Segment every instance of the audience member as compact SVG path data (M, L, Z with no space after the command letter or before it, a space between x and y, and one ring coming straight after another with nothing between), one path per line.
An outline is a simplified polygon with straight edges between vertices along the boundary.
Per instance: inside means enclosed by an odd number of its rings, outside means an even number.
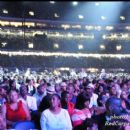
M42 113L40 121L41 125L41 129L44 130L72 130L72 127L70 118L68 113L67 110L61 108L60 96L57 94L53 94L50 99L49 101L50 105L50 107L44 111Z

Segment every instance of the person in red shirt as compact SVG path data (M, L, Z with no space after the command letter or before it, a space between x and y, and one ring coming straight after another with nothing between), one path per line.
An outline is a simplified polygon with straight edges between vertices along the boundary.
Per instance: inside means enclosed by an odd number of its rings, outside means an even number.
M77 97L75 108L71 116L71 120L72 120L73 127L75 127L82 124L86 119L87 118L91 118L91 112L89 108L90 100L90 98L84 93L80 93Z
M31 116L28 108L27 105L23 104L22 101L19 101L18 103L18 94L17 90L11 90L9 94L9 102L3 105L2 110L3 108L4 115L6 119L7 123L7 126L11 127L12 125L19 121L31 120Z

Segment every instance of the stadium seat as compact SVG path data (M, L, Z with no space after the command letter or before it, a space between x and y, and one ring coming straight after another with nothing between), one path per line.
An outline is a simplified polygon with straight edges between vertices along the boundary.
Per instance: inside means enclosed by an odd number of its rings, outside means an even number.
M18 130L35 130L33 129L37 130L35 128L35 124L33 122L29 121L22 121L20 122L16 122L18 123L14 124L13 129Z

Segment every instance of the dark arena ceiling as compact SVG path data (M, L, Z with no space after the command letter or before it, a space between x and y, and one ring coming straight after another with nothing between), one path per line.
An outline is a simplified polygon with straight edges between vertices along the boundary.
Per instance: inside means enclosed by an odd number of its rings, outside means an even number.
M49 20L66 21L80 22L91 23L109 23L107 22L116 23L126 23L130 22L129 14L130 12L130 2L121 2L123 1L117 2L109 2L111 1L105 2L89 2L85 1L81 2L80 1L76 3L77 2L67 1L42 1L33 1L35 2L27 1L23 1L19 2L15 1L11 2L7 2L1 1L0 4L0 16L10 17L25 18L45 19ZM29 13L29 11L32 11L34 14L32 17ZM7 13L3 13L3 10L7 10L9 12ZM123 19L125 16L125 20Z

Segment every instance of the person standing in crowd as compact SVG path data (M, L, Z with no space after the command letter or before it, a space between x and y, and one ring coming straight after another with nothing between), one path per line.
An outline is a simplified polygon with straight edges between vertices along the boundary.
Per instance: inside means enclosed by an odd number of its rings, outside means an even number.
M15 89L19 90L20 86L18 83L17 84L15 80L9 80L9 84L10 90Z
M106 91L105 86L99 84L98 88L97 89L98 99L97 100L98 106L104 106L103 102L102 101L104 100L102 100L106 95Z
M92 108L94 106L98 106L97 99L98 99L98 95L95 93L94 92L94 87L92 83L90 83L86 86L85 87L85 92L88 96L90 99L89 109L90 108Z
M35 92L36 90L32 79L28 79L27 82L27 87L26 85L28 93L28 94L32 96Z
M61 93L62 93L60 84L57 84L56 82L55 86L55 90L57 94L61 97Z
M74 95L77 96L78 96L78 95L80 92L80 84L79 80L74 80L74 84L73 82L74 86Z
M66 90L69 94L70 100L70 101L75 104L76 102L76 96L74 94L74 90L75 92L73 83L69 83Z
M61 82L60 85L61 86L61 90L62 92L66 91L67 85L67 83L65 82Z
M120 98L121 98L122 107L125 109L127 109L130 113L130 99L128 99L128 92L124 91L122 91L121 94Z
M37 103L37 107L39 107L40 103L42 100L47 94L46 90L47 84L45 83L38 85L37 90L33 96L34 97L36 98Z
M50 107L44 111L43 111L40 119L41 129L44 130L72 130L72 127L70 117L67 111L67 110L61 108L60 96L57 94L53 94L50 99L49 101L50 105Z
M115 85L114 84L110 86L112 87L109 88L109 91L110 97L114 96L115 97L119 96L117 95L117 91Z
M1 104L6 103L8 99L7 98L7 87L5 86L0 86L0 100Z

